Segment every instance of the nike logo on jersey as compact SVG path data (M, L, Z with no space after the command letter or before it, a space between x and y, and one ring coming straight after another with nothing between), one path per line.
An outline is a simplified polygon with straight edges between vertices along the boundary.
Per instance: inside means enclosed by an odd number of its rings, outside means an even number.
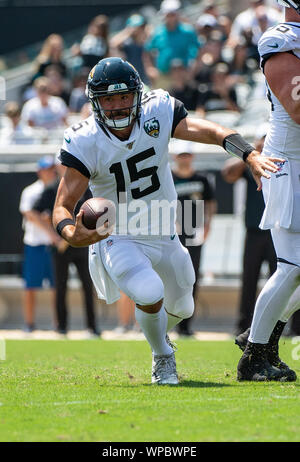
M71 142L71 138L70 137L68 138L64 137L65 141L69 144Z
M173 239L174 241L174 239L176 235L174 235L170 237L172 241Z
M275 49L279 48L279 44L274 44L276 45L267 45L270 47Z

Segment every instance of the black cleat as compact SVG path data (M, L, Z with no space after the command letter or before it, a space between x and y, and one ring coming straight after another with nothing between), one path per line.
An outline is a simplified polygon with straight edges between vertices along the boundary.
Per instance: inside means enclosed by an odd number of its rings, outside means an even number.
M272 345L268 344L267 354L267 358L271 365L277 368L282 371L285 375L286 379L285 381L295 381L297 380L297 376L295 372L291 369L290 369L288 365L281 360L279 356L278 345L279 344Z
M280 370L284 375L284 381L296 381L297 377L296 373L285 363L280 359L279 354L279 347L278 343L281 335L286 324L278 321L270 337L270 339L267 345L267 354L266 358L270 365ZM245 350L250 332L250 327L245 332L236 337L235 344L243 351Z
M282 371L275 367L271 365L267 359L267 345L259 344L255 344L247 341L247 345L243 354L238 364L237 371L237 380L242 381L255 381L259 382L264 381L287 381L286 374Z
M248 338L250 334L250 329L249 327L246 331L238 335L235 339L235 344L238 345L241 350L244 351L246 347L248 340Z

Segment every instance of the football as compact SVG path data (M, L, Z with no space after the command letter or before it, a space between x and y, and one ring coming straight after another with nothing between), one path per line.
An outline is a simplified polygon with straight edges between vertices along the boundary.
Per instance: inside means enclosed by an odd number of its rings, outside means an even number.
M81 206L80 210L83 210L83 214L82 221L84 225L87 229L93 230L100 227L108 221L110 229L114 225L115 221L115 208L114 204L110 201L104 198L99 198L95 197L87 200Z

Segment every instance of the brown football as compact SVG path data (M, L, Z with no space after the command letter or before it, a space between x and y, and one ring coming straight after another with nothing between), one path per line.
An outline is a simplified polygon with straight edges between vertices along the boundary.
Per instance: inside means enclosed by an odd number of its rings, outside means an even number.
M82 221L85 227L91 230L93 230L102 225L107 221L109 222L109 226L113 225L115 221L115 207L113 203L107 199L95 197L87 200L81 206L80 210L83 210L83 214ZM101 221L97 222L100 217L102 217Z

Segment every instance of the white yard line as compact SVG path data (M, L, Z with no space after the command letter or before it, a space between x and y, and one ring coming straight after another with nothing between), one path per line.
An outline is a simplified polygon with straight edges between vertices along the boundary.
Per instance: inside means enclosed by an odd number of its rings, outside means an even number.
M59 406L82 405L89 404L98 405L97 401L87 400L77 401L55 402L34 402L24 403L24 405L29 406L44 407ZM284 399L285 400L298 400L298 396L291 396L271 395L266 396L256 397L239 397L239 401L255 401L259 400L262 401L267 400L269 401L273 399L278 400ZM196 399L193 398L193 401L206 403L205 402L209 401L213 402L232 401L236 401L236 398L207 397L203 396ZM110 405L118 404L122 404L125 402L121 400L105 400L106 407ZM190 399L171 399L172 403L185 403L183 402L190 403ZM136 398L128 399L126 397L126 402L131 403L136 403ZM0 403L0 406L15 406L15 404L6 403Z

